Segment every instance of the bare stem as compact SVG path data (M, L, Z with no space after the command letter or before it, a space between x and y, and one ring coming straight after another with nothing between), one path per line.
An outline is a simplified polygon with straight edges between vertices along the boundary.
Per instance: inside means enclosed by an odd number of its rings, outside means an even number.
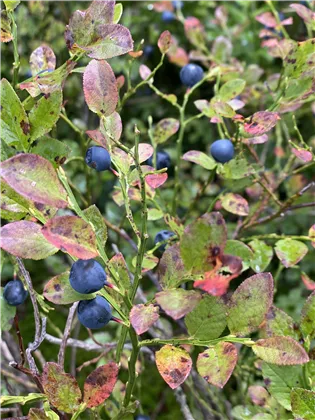
M63 368L64 366L65 352L67 341L69 337L73 320L79 302L75 302L70 308L63 336L58 355L58 364Z

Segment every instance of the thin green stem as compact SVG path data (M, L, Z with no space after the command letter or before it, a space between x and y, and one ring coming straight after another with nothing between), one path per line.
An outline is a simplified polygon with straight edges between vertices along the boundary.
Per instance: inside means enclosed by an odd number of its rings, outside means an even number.
M129 331L129 335L131 340L132 346L132 350L130 358L128 364L128 370L129 374L124 401L123 404L126 408L127 407L130 401L135 384L137 374L136 373L136 364L139 352L138 339L137 335L132 327L130 327Z
M247 242L256 239L270 239L274 240L285 239L294 239L304 241L314 241L314 238L312 238L308 236L288 235L270 234L260 234L262 235L257 235L246 237L241 238L238 240L245 242Z
M271 0L266 0L266 2L269 6L276 20L278 25L279 25L281 31L286 39L290 39L290 37L286 30L282 24L278 13L275 8Z
M211 340L199 340L192 337L183 338L161 339L157 338L145 340L140 341L138 345L139 347L148 346L162 345L169 344L176 346L176 345L189 344L197 346L201 346L206 347L214 345L222 341L228 342L239 343L249 346L251 346L255 343L249 338L241 338L230 335Z
M8 15L11 20L12 24L12 34L13 40L12 38L13 46L14 59L13 68L13 84L14 90L18 82L18 77L20 65L20 60L18 51L17 36L17 26L15 21L14 14L12 11L8 11Z

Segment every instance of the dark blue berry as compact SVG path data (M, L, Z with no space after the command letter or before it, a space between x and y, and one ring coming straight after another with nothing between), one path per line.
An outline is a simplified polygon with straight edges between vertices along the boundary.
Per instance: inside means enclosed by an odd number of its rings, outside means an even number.
M69 280L71 285L74 290L80 293L85 294L92 293L97 291L104 287L107 277L105 272L102 266L97 261L93 259L87 260L79 260L74 263L71 268L70 273Z
M135 420L150 420L150 417L146 415L140 414L135 416Z
M203 70L199 65L190 63L186 65L181 69L180 73L180 77L181 81L185 86L190 87L194 86L197 83L203 78L204 74Z
M212 156L216 161L221 163L225 163L231 160L234 156L234 148L233 144L230 140L224 139L223 139L215 141L210 148L210 152Z
M78 318L81 324L85 326L86 328L95 329L101 328L108 324L112 317L112 310L110 305L106 299L98 295L94 299L90 300L84 300L79 302L78 309Z
M183 1L179 0L176 0L172 1L172 4L175 9L181 9L183 6Z
M163 168L165 168L169 169L171 165L171 161L170 157L168 153L162 150L160 151L158 151L156 157L156 169L159 170ZM153 156L151 156L147 161L147 163L148 165L153 166Z
M162 12L162 21L165 22L170 22L174 20L175 16L173 12L166 10Z
M151 45L146 45L145 47L144 45L143 51L143 55L146 57L148 57L152 55L154 51L154 47Z
M29 293L25 289L22 282L19 280L12 280L7 283L4 288L3 292L3 296L7 303L12 306L17 306L23 303L27 297Z
M111 165L111 160L110 155L106 149L100 146L92 146L87 150L85 158L85 161L89 167L96 169L96 171L104 171L109 169Z
M156 245L158 243L169 239L175 235L174 232L166 230L161 230L163 231L158 232L156 236L155 235L154 244ZM167 244L165 243L158 248L159 251L164 252Z

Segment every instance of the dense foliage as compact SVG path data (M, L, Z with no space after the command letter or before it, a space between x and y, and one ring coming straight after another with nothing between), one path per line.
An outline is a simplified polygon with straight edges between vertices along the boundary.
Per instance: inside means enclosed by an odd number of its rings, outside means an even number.
M315 241L314 162L314 127L315 21L314 2L235 1L231 2L197 1L121 2L102 0L90 2L60 2L5 0L1 14L2 65L1 96L1 239L2 417L37 419L258 419L315 419L315 310L314 253Z

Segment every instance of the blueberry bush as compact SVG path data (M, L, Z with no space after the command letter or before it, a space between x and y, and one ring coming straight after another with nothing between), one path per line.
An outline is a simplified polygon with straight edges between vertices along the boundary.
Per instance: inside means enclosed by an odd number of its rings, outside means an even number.
M1 328L2 418L41 419L260 419L315 419L315 285L314 254L315 240L314 163L314 129L315 21L314 2L238 1L195 1L121 2L102 0L90 2L61 2L4 0L1 15L2 67L1 94Z

